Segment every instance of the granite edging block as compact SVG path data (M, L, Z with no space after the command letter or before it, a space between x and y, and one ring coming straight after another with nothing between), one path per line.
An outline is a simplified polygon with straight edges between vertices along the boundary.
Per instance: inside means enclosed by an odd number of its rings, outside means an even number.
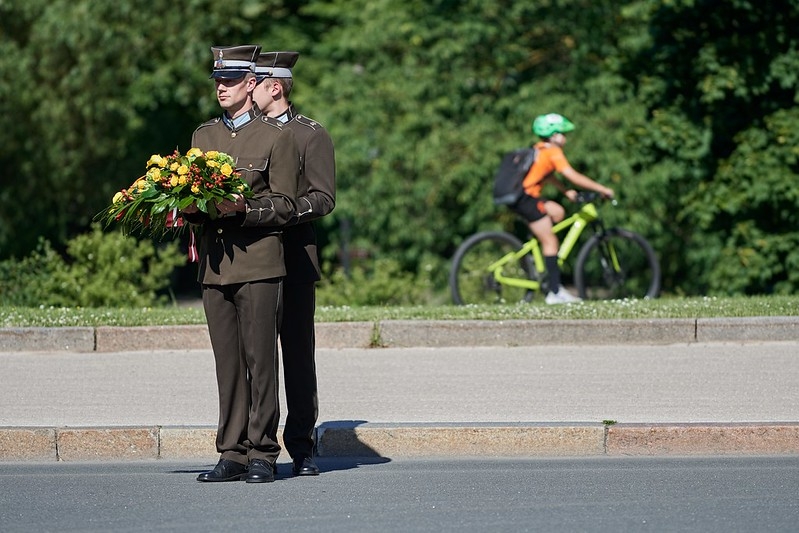
M102 326L96 328L96 351L102 352L169 350L182 350L211 349L210 339L206 325L183 325L181 326L144 326L134 327L112 326Z
M317 348L368 348L372 346L376 325L372 322L328 322L328 323L315 323L315 342Z
M21 428L1 428L0 433L0 461L41 461L48 460L53 461L57 460L56 432L54 428Z
M746 424L619 424L608 427L607 446L607 455L647 455L652 456L675 455L694 455L799 454L799 423L772 423L766 424L748 423Z
M322 427L317 430L317 448L320 456L352 456L375 457L424 456L479 456L487 454L502 456L573 456L602 455L604 451L604 428L600 426L519 427L515 426L445 427L418 426L414 427Z
M157 459L159 454L159 427L122 427L104 428L55 428L58 460L67 461L89 461L106 460L110 461L125 460Z
M178 326L152 326L132 327L104 326L96 328L96 351L101 352L163 350L211 350L211 345L207 325L180 325ZM344 323L322 323L315 326L316 345L320 348L344 348L348 347L365 348L371 346L375 325L370 322L346 322Z
M623 344L632 343L665 344L695 342L697 322L693 319L646 320L620 319L616 320L511 320L501 321L467 320L430 321L402 320L380 321L380 338L383 345L391 347L437 346L509 346L581 344Z
M38 327L28 328L0 328L0 352L18 352L22 351L31 352L58 351L91 352L95 350L95 330L91 327L60 327L56 328Z

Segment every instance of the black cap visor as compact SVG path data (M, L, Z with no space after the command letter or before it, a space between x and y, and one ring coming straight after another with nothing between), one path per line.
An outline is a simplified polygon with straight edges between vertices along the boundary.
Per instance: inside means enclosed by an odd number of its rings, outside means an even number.
M217 79L236 79L244 77L247 74L252 72L248 70L232 69L221 69L219 70L214 70L210 76L210 78Z

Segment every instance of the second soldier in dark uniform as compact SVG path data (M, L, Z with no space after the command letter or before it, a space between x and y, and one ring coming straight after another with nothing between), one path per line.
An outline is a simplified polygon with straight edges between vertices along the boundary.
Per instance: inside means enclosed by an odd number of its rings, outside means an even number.
M335 206L335 161L333 144L327 131L321 124L300 114L288 100L293 84L292 71L299 54L291 51L262 52L257 60L256 73L258 77L258 84L254 92L254 98L265 114L278 120L285 128L294 132L301 159L301 170L297 201L297 212L284 231L284 244L287 273L284 283L283 302L283 315L280 333L287 404L287 414L283 436L285 445L293 461L293 474L298 475L316 475L320 472L313 459L313 433L318 415L318 403L314 337L315 283L321 278L313 220L329 214Z
M221 457L215 468L198 476L198 482L245 480L250 483L274 481L275 463L280 452L277 435L279 421L277 336L278 312L282 279L286 272L283 256L281 228L295 216L299 169L299 156L292 132L273 119L267 118L253 102L252 93L256 83L254 62L260 50L259 46L212 47L217 98L224 111L223 115L201 125L193 134L192 145L204 151L213 150L228 153L236 162L236 168L254 191L253 198L238 197L236 201L226 200L217 205L219 218L213 219L191 207L183 211L188 222L199 224L199 280L202 286L202 298L215 359L220 411L216 445Z

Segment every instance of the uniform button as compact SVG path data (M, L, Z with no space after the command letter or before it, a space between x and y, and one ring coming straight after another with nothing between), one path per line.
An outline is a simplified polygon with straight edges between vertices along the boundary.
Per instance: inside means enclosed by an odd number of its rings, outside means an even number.
M251 167L252 169L253 165L251 163L248 165L250 169Z
M235 133L237 132L232 132L231 135L232 138L235 138L237 134Z
M223 229L222 228L218 228L217 231L218 234L222 234L223 233Z

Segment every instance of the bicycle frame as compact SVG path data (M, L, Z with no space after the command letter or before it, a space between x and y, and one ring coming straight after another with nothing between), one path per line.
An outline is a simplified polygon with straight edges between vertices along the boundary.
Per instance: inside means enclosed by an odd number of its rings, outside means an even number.
M545 272L544 258L538 240L533 236L517 251L509 253L497 261L488 266L487 270L493 273L495 279L502 284L537 291L541 290L541 281L504 276L502 270L504 266L510 262L519 260L528 254L532 254L533 262L536 272L541 273ZM582 232L593 222L598 219L598 212L594 203L586 203L574 214L553 226L553 232L557 234L568 228L570 229L565 236L559 248L558 261L561 265L573 250Z

